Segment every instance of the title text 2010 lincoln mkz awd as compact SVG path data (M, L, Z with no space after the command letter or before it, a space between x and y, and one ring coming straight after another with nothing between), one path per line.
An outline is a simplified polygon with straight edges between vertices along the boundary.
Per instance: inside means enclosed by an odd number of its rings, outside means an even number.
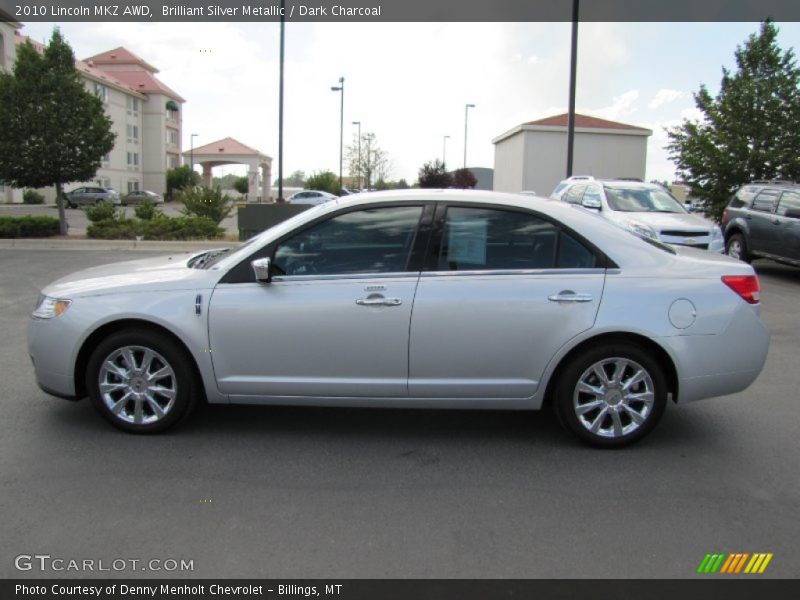
M106 419L126 432L162 431L186 417L197 402L220 403L437 408L538 409L551 402L561 423L583 440L599 446L622 446L652 431L670 399L678 404L744 390L757 378L767 357L769 336L759 317L759 282L751 266L728 257L690 249L677 249L635 236L585 210L555 201L498 193L420 190L360 195L319 205L258 235L236 249L134 261L88 269L60 279L44 289L29 324L29 349L40 388L54 395L77 399L87 395Z

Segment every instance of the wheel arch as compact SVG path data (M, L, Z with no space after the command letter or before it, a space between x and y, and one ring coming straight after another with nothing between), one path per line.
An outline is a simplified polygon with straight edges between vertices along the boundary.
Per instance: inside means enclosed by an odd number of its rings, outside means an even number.
M85 375L89 360L93 350L103 339L114 333L127 329L134 329L138 331L149 330L159 333L168 337L178 345L184 353L194 372L198 389L202 390L205 397L205 388L198 364L184 341L170 329L156 323L142 319L127 318L111 321L103 324L93 331L82 343L76 358L73 375L76 397L81 398L87 395L85 380Z
M671 395L673 402L677 402L679 391L679 380L676 366L670 354L660 345L650 338L640 334L631 332L605 332L583 340L570 349L560 360L548 379L543 400L543 405L550 405L556 385L563 371L577 355L590 347L600 344L608 344L624 342L638 346L643 350L647 352L663 367L668 387L667 393Z

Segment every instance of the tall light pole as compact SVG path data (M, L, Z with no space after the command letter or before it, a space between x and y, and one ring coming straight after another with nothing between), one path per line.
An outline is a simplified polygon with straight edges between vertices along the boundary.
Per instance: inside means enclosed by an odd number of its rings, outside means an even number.
M279 73L279 128L278 169L278 195L277 202L281 203L284 202L283 193L283 168L284 164L283 153L284 102L284 48L285 26L285 0L281 0L280 33L280 45L279 58L280 62ZM272 184L270 182L265 182L266 187Z
M469 108L474 108L475 105L469 103L465 105L465 123L464 146L464 168L468 167L467 166L467 143L468 135L467 137L468 131L468 112Z
M190 136L190 168L193 172L194 170L193 150L194 144L194 138L199 136L193 132Z
M360 191L361 187L361 121L355 121L351 123L358 126L358 161L357 165L358 183L358 187Z
M340 121L340 142L339 165L339 193L343 192L343 180L342 176L343 172L343 115L344 93L344 77L339 77L339 86L331 86L331 90L337 92L341 92Z
M578 28L579 0L573 0L571 52L568 121L567 160L566 176L571 178L573 170L575 114L576 81L577 59Z
M443 166L446 166L446 146L447 140L451 138L450 137L449 135L444 135L443 138L443 147L442 160Z

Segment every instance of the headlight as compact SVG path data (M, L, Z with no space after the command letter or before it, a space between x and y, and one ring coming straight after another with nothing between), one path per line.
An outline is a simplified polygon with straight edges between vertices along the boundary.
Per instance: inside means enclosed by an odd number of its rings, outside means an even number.
M723 240L723 236L721 228L718 226L714 226L711 231L711 242Z
M659 240L659 237L656 233L650 226L631 220L627 224L630 229L639 235L650 238L655 240Z
M48 319L59 316L68 309L71 304L71 300L55 298L43 295L40 295L35 309L32 314L33 318Z

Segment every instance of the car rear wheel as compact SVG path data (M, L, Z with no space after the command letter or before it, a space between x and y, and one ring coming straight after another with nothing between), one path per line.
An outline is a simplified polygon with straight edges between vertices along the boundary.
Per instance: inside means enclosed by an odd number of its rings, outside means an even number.
M619 343L603 347L588 349L574 358L562 373L555 391L555 409L560 422L581 440L597 447L612 448L621 447L637 441L649 433L660 420L666 405L667 392L666 377L656 361L643 349L633 344Z
M125 431L136 433L156 433L171 427L190 414L195 404L198 391L194 370L183 348L166 335L155 332L124 330L111 335L98 344L91 356L87 367L86 384L93 406L113 425Z
M729 237L726 246L726 254L731 257L746 262L750 261L745 240L743 235L739 233L735 233Z

